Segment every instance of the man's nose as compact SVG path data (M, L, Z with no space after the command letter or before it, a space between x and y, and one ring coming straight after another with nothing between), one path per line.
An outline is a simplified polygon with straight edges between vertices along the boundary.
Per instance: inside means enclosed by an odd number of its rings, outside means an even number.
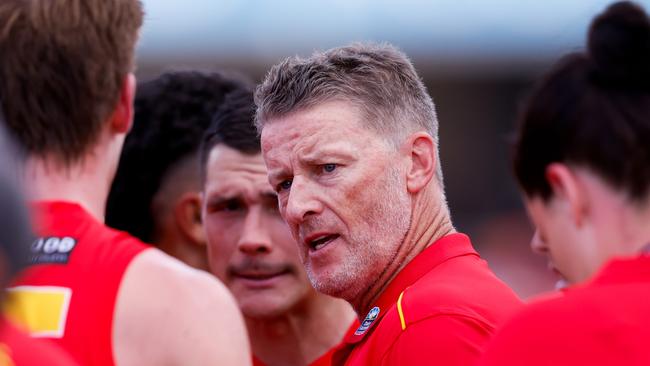
M271 229L269 225L265 225L262 209L259 207L253 207L248 209L242 229L242 234L238 243L238 249L246 254L251 255L270 253L273 248L269 231Z
M318 198L318 191L314 184L309 182L301 177L295 177L292 183L284 212L284 219L290 224L300 224L311 215L316 215L321 213L323 208L322 203Z
M545 243L542 239L540 233L539 235L539 230L536 230L531 240L531 248L535 253L544 255L548 252L548 248L547 248Z

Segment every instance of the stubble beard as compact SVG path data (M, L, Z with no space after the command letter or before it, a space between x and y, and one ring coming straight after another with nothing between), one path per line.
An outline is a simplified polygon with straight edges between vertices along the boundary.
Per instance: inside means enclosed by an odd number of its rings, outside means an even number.
M325 273L315 273L310 264L306 262L306 272L314 288L319 292L354 303L378 281L388 266L393 260L409 229L411 220L410 198L404 188L404 182L400 181L399 171L395 168L391 168L384 177L383 181L378 183L375 187L373 205L366 210L365 226L350 234L347 240L350 250L347 259Z

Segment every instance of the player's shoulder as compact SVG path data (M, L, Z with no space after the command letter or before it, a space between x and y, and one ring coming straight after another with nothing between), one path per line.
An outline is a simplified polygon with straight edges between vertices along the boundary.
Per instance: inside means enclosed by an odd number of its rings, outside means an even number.
M634 318L640 314L645 314L650 308L644 300L638 287L620 284L601 286L586 284L568 290L557 296L540 298L529 303L524 309L511 319L509 323L543 327L553 324L568 335L575 331L589 329L595 330L599 328L611 326L631 319L640 320ZM647 285L646 290L650 289Z
M146 244L126 232L109 227L86 214L85 222L74 228L67 227L62 230L57 230L61 234L65 233L65 237L73 241L72 245L75 253L75 257L81 258L83 263L91 262L99 266L104 265L114 268L117 262L120 268L128 264L130 260L144 250L151 248L151 245ZM50 235L43 239L49 240Z
M458 333L462 333L470 329L482 333L495 329L492 321L482 313L481 308L465 298L462 293L452 288L443 287L435 289L427 286L422 287L410 286L400 293L394 304L387 309L377 329L374 333L374 338L381 339L379 343L387 345L395 343L399 339L426 339L449 338ZM401 347L418 347L418 343L408 342L400 342Z
M529 365L563 365L576 364L580 360L587 364L592 364L591 359L599 362L594 349L600 346L611 347L620 336L620 328L610 326L616 317L597 304L589 301L584 301L586 297L590 297L589 291L578 290L572 293L538 300L530 303L515 314L500 327L490 342L480 366L520 364L519 362ZM601 342L609 342L609 346Z
M204 297L203 303L211 298L216 299L224 297L231 299L230 294L222 283L209 273L192 268L157 249L152 249L142 252L134 258L125 275L125 280L135 277L134 282L147 287L149 295L157 295L163 297L171 296L179 301L190 301L194 299L192 295L199 295Z
M169 364L194 364L193 357L202 357L212 360L215 355L233 356L233 352L247 352L245 347L240 347L245 341L239 341L238 335L244 334L242 319L234 299L222 283L210 274L192 268L156 249L151 249L141 253L132 261L121 283L114 316L114 337L116 358L126 363L159 364L164 360ZM208 342L221 342L226 345L230 340L224 338L224 329L230 329L230 335L238 340L230 351L220 347L210 347ZM178 339L178 334L184 334L183 342ZM151 348L150 344L156 344L160 347Z
M576 332L580 333L585 331L585 327L593 327L595 319L589 315L589 304L581 302L582 294L573 294L561 296L555 296L534 301L525 306L504 323L497 333L500 342L528 344L532 342L538 344L546 342L558 342L562 343L564 339L568 341L575 336ZM553 334L549 336L550 329Z
M131 249L144 249L149 248L152 246L145 243L128 233L99 223L99 224L95 226L95 231L91 233L87 239L92 242L97 242L104 246L109 246L112 250Z
M398 300L397 309L401 309L407 319L415 322L434 317L445 316L471 318L490 326L502 321L513 312L520 309L522 302L513 291L496 279L492 279L489 273L480 272L474 275L479 278L473 285L465 281L457 281L452 278L441 280L433 274L433 276L426 276L402 292Z

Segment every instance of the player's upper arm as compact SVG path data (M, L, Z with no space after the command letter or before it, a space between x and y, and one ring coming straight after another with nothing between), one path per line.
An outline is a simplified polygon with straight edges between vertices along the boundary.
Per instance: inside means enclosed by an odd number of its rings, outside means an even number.
M474 365L479 359L485 345L489 339L491 332L482 322L473 318L456 315L437 315L408 325L402 332L384 356L382 360L382 365L403 365L436 364L450 366L461 366Z
M118 295L114 320L113 346L116 362L119 366L138 365L250 365L251 359L249 344L242 317L232 296L218 280L209 274L192 269L157 250L148 250L135 258L127 270Z

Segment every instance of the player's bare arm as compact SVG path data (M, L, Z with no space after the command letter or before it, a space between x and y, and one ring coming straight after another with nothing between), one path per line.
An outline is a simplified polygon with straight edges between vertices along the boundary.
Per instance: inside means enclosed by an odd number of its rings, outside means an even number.
M232 296L220 282L208 274L190 268L157 250L152 249L144 252L135 259L127 270L118 295L114 321L113 344L116 364L121 366L140 365L185 365L250 365L251 359L249 345L242 318Z

